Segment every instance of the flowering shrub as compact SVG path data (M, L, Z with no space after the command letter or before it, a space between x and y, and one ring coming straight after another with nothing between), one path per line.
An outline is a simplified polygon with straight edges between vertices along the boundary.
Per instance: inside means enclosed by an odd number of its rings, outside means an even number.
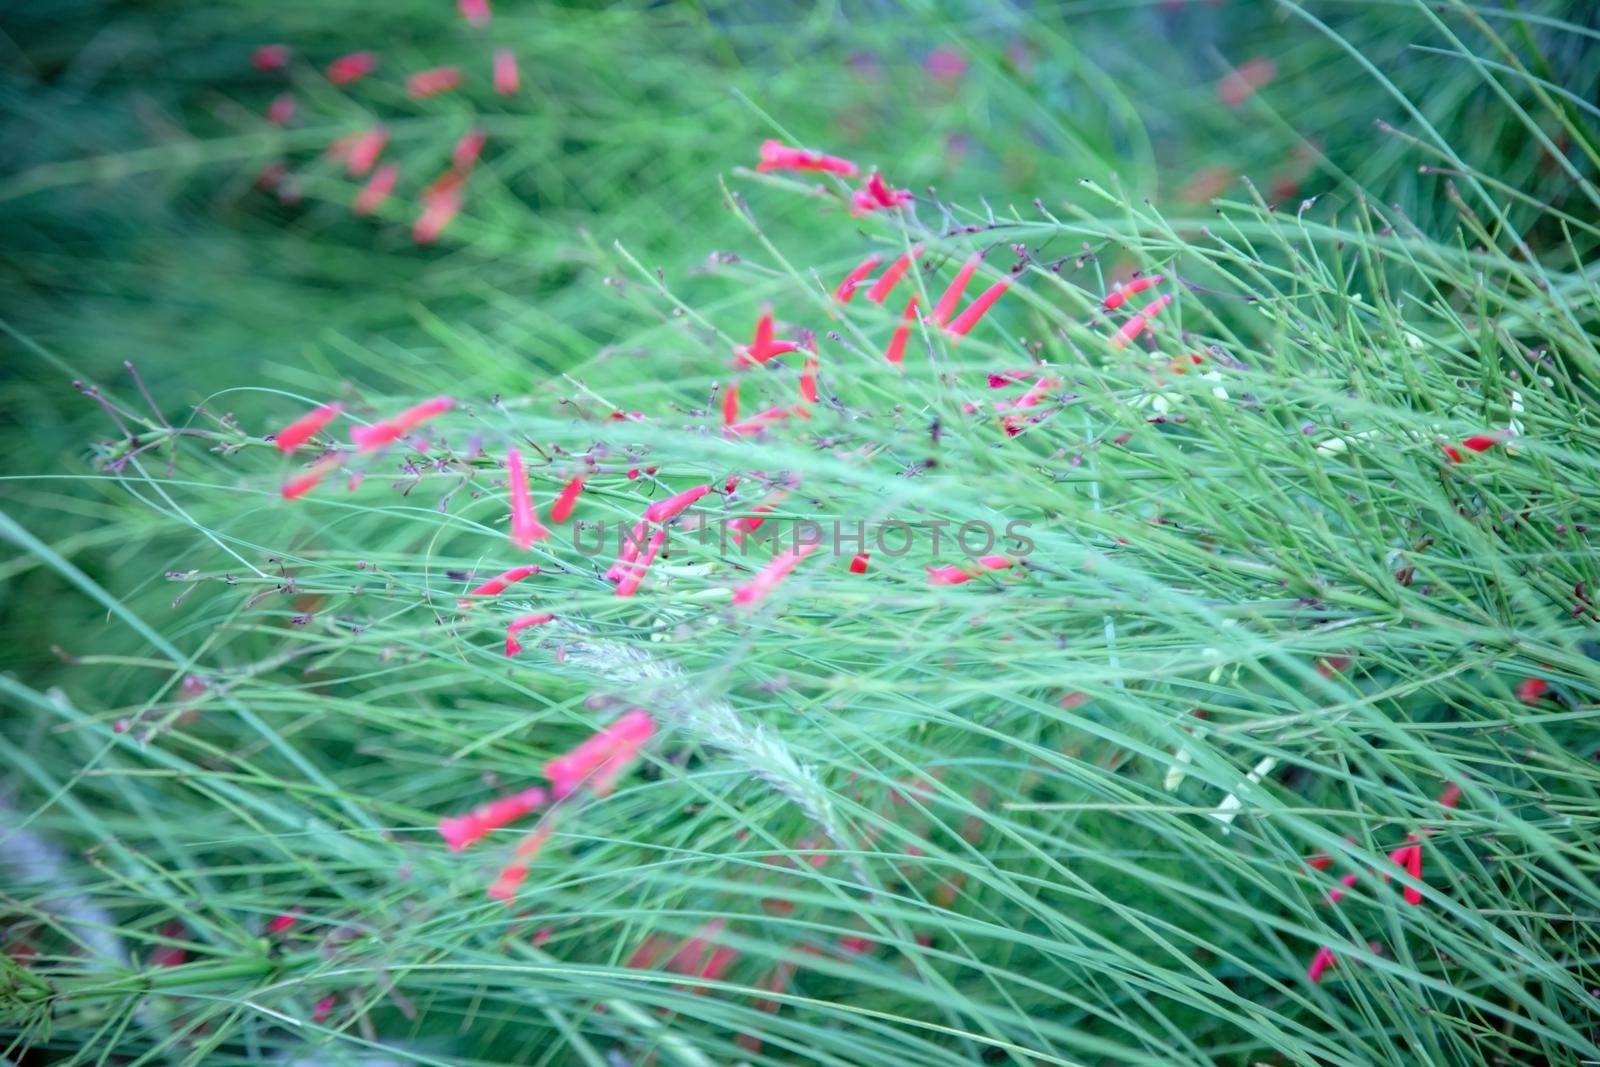
M168 590L161 619L137 612L11 518L5 536L138 636L137 652L62 661L140 673L123 703L4 681L44 740L0 736L26 787L11 848L28 906L7 931L6 995L19 1045L86 1047L320 1062L383 1051L422 1062L1248 1062L1489 1061L1599 1055L1590 1021L1596 943L1581 918L1595 894L1584 813L1595 792L1595 486L1593 228L1555 206L1527 225L1493 195L1453 200L1455 233L1434 233L1367 196L1278 210L1254 195L1170 213L1102 182L1044 177L1030 206L990 205L960 170L942 191L914 158L777 133L735 145L689 197L718 198L743 237L720 251L684 234L676 259L592 241L580 289L606 316L491 338L420 312L437 348L405 393L306 369L300 388L220 394L189 407L137 380L134 403L96 379L77 383L103 420L91 459L98 483L131 494L172 554L132 553L121 568ZM482 172L516 147L487 120L429 146L432 170L414 182L403 121L386 117L277 165L263 198L306 187L446 270L500 210ZM500 38L506 13L463 0L458 13L479 66L358 51L315 63L329 89L391 81L397 107L524 92L536 73ZM1289 73L1263 58L1223 72L1214 93L1225 112L1259 105ZM942 45L920 60L933 94L980 76L964 53ZM274 78L310 62L288 43L251 52L252 69ZM310 108L274 86L271 123L292 127ZM467 368L483 361L517 384L486 388ZM584 350L580 359L547 359L553 336ZM527 310L497 290L496 316Z

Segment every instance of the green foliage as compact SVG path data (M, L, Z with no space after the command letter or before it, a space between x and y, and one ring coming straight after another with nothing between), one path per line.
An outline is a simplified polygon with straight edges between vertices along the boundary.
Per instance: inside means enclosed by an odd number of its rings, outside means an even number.
M1247 4L1087 8L513 7L474 30L441 3L239 3L160 9L76 4L11 30L25 58L4 88L22 157L3 179L7 412L0 694L0 1035L49 1062L518 1063L1565 1063L1599 1056L1596 826L1597 522L1597 32L1588 5ZM510 907L484 895L532 820L451 854L435 823L542 778L542 768L628 706L647 707L661 731L611 796L573 796ZM507 544L506 446L529 455L540 510L584 461L593 462L576 518L615 531L669 492L743 475L737 494L705 498L633 598L618 598L565 526L526 554ZM909 522L924 535L904 559L876 550L865 575L820 552L753 607L729 598L763 561L693 533L765 500L784 521ZM759 436L731 439L718 430L733 355L769 302L785 335L817 334L820 402ZM330 446L349 469L293 503L278 494L316 455L283 458L265 436L319 402L371 421L440 392L461 402L412 447L369 456ZM918 193L913 211L850 217L846 184L752 170L766 136L840 152ZM986 253L970 292L1013 271L1016 284L966 339L916 323L902 369L881 359L908 290L928 309L969 253ZM955 587L929 585L931 523L1030 523L1026 561ZM418 198L471 127L489 134L460 217L433 247L411 242ZM358 186L322 150L382 120L403 182L373 220L350 215ZM1137 269L1175 299L1133 345L1113 350L1102 296ZM676 945L717 921L734 964L716 979L628 964L646 946ZM885 305L830 296L856 261L926 251ZM1049 384L1006 433L987 375L1037 363ZM740 376L745 413L794 401L800 364L791 356ZM1271 58L1277 75L1236 108L1218 101L1217 79L1253 56ZM463 92L412 102L403 74L448 62L469 71ZM318 73L331 57L378 47L381 72L341 92ZM492 602L459 604L475 582L524 561L546 569ZM490 46L517 49L525 90L505 99L486 87ZM280 39L298 52L282 75L251 71L251 48ZM506 657L505 625L529 610L558 615ZM287 131L258 117L287 85L301 108ZM942 46L970 63L949 85L923 65ZM299 200L254 187L271 163L284 162ZM1420 883L1387 856L1420 837ZM1320 945L1338 958L1319 983L1305 973Z

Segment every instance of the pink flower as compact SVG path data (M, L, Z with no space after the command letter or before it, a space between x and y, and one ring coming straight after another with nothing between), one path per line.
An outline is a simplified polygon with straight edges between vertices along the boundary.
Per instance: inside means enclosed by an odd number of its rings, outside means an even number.
M650 505L643 514L643 521L651 523L663 523L673 518L710 492L714 487L708 484L686 490Z
M251 63L256 70L265 72L283 68L288 64L290 57L290 51L286 46L279 44L261 45L253 51Z
M1330 947L1323 946L1318 948L1308 968L1307 974L1309 979L1312 983L1319 983L1325 971L1335 966L1336 959Z
M571 478L565 485L551 509L551 521L555 523L564 523L570 515L577 499L584 486L585 478L580 475Z
M805 171L819 171L852 178L860 171L856 164L843 158L786 146L775 140L768 139L760 147L760 160L756 168L759 173L785 169Z
M881 305L923 251L923 246L919 244L914 246L890 265L866 293L866 299Z
M776 556L749 581L735 589L732 601L738 605L753 605L768 596L804 558L816 550L818 545L808 544L788 550Z
M466 815L441 819L436 828L451 851L458 853L495 830L503 828L543 806L548 799L545 790L534 787L481 804Z
M615 592L617 597L631 597L636 591L644 576L656 557L666 538L666 529L658 528L651 536L648 546L628 565L622 569Z
M460 172L452 170L428 187L422 197L423 211L413 226L413 239L420 244L430 244L438 238L460 212L463 202L463 185Z
M554 822L548 819L527 835L514 850L512 861L503 867L487 891L487 895L496 900L507 902L513 899L529 872L531 865L553 832Z
M445 413L453 407L454 400L447 396L440 396L416 405L389 419L380 421L369 426L353 426L350 432L351 439L361 452L369 452L382 447L410 433L423 423Z
M507 456L508 478L511 496L510 535L513 544L524 551L528 550L534 542L546 539L550 533L539 520L533 507L526 474L519 449L511 448Z
M913 200L913 195L907 190L892 189L886 186L880 173L875 172L868 177L865 186L852 194L852 215L860 216L882 209L895 207Z
M356 196L352 209L356 215L365 216L373 214L391 194L396 184L399 173L399 167L392 163L379 166Z
M520 87L520 78L517 60L514 52L509 48L502 48L495 49L493 56L493 86L496 93L505 96L515 95Z
M778 355L800 350L799 343L788 340L774 340L774 325L770 307L763 310L755 329L753 340L749 346L739 346L735 348L735 367L753 364L758 365L766 362Z
M739 394L740 382L735 379L729 382L723 395L721 411L724 425L730 425L737 421L739 410Z
M483 26L489 23L491 16L489 0L458 0L458 8L463 18L470 24L474 26Z
M866 553L860 553L853 557L849 565L849 571L854 574L863 574L867 571L870 558L870 555Z
M299 922L300 916L294 913L284 913L275 917L269 924L268 933L274 935L284 933Z
M505 640L505 653L507 657L512 657L521 652L523 647L516 639L516 635L524 629L552 621L555 615L547 613L535 613L518 616L508 624Z
M966 336L998 299L1011 285L1014 280L1010 275L996 282L974 299L972 303L951 322L946 330L955 337Z
M342 405L336 403L319 407L290 423L274 435L275 446L283 453L291 453L320 431L342 411Z
M488 580L471 590L465 595L482 597L495 596L501 593L511 585L542 572L537 565L524 565L512 568ZM468 602L462 600L463 605Z
M955 585L962 584L981 574L985 570L993 571L1008 568L1014 565L1013 561L1003 556L992 555L981 557L975 561L978 571L954 565L936 568L927 566L928 582L933 585Z
M1547 681L1537 678L1526 678L1517 684L1515 691L1518 699L1525 704L1535 704L1548 694L1550 687Z
M459 67L445 66L417 72L409 76L406 81L407 92L414 99L424 99L459 88L462 77Z
M486 140L486 134L480 130L470 130L457 141L452 152L452 166L459 171L469 171L476 163Z
M357 52L340 57L329 64L326 70L326 76L331 83L337 86L343 86L354 82L373 73L377 68L379 63L377 55L371 52Z
M331 1014L337 1003L336 998L331 994L318 1000L314 1006L312 1017L313 1022L319 1024L325 1021Z
M270 123L281 126L287 125L294 117L296 110L296 101L293 95L288 93L283 93L275 97L271 102L267 110L267 118Z
M954 84L969 68L969 61L953 48L941 46L929 53L923 64L925 71L936 81L947 86Z
M389 132L380 124L358 135L351 144L345 157L347 170L352 177L363 175L372 169L386 146Z
M918 298L914 293L909 299L902 316L902 320L893 333L885 354L886 362L898 366L903 362L904 351L910 335L912 324L916 321Z
M1143 292L1165 280L1163 275L1149 275L1135 278L1124 284L1118 284L1104 299L1102 307L1107 311L1116 310L1123 305L1128 297Z
M954 313L967 286L980 261L981 257L975 255L968 258L963 264L956 276L938 300L932 315L934 323L943 327Z
M620 775L633 761L655 732L655 722L648 713L640 709L633 709L608 726L597 732L567 754L546 762L545 771L556 799L564 799L586 783L596 796L608 795Z
M1173 298L1169 295L1162 295L1144 307L1113 334L1108 343L1113 350L1120 350L1124 348L1142 333L1151 319L1171 303Z
M1222 79L1218 86L1218 95L1222 102L1229 107L1240 107L1261 87L1270 82L1276 76L1276 65L1270 58L1258 57L1248 61L1232 71Z
M857 288L877 267L882 261L878 255L874 254L868 256L849 272L836 289L834 295L835 299L842 303L848 303L852 300Z

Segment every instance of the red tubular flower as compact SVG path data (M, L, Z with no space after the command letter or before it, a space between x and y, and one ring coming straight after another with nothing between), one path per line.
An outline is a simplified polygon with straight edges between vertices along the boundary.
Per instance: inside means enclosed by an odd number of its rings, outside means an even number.
M771 311L765 308L757 322L753 340L749 346L740 346L735 348L735 367L762 364L779 355L799 350L799 344L789 340L773 340L774 326Z
M851 199L852 206L851 215L860 216L879 210L895 207L913 200L913 196L909 191L889 188L884 182L881 173L875 171L868 178L864 187L854 192Z
M511 585L542 572L537 565L524 565L512 568L492 578L473 589L465 595L483 597L499 595Z
M643 578L656 557L666 538L666 529L658 528L652 536L646 549L631 563L623 568L614 594L619 597L631 597L636 591Z
M407 78L406 83L407 92L414 99L423 99L456 89L461 85L462 77L460 69L452 66L444 66L414 73Z
M410 433L423 423L449 411L454 405L453 399L447 396L440 396L414 406L394 417L366 426L351 427L350 438L360 452L369 452L382 447Z
M523 630L530 627L543 624L553 620L555 615L547 613L534 613L518 616L508 624L505 640L505 652L508 658L521 652L523 647L516 639L516 635Z
M468 171L475 165L486 141L486 134L480 130L470 130L459 138L452 151L452 166L459 171Z
M1441 793L1437 801L1440 805L1450 809L1458 805L1462 792L1461 788L1458 783L1452 782L1447 784L1445 788Z
M284 500L296 499L311 491L334 469L338 466L338 461L335 457L319 461L303 474L291 479L282 486L280 492Z
M980 569L972 570L956 565L941 567L927 567L928 581L930 585L956 585L963 584L987 570L991 571L1010 568L1015 562L1004 556L991 555L978 558L975 562Z
M1460 442L1460 447L1471 451L1480 453L1485 451L1501 441L1504 435L1500 434L1489 434L1472 436ZM1442 448L1450 460L1455 463L1461 463L1463 458L1459 450L1454 446L1447 445Z
M345 159L348 173L353 177L366 174L372 169L386 146L388 138L388 130L379 124L360 134L351 142Z
M866 553L860 553L853 557L849 566L849 572L856 574L863 574L867 571L870 558L870 555Z
M877 267L882 261L878 255L872 254L867 257L846 275L839 285L834 294L835 299L842 303L848 303L852 300L857 288Z
M1061 386L1061 380L1042 375L1028 390L1008 405L1003 402L996 405L997 409L1003 409L1008 407L1013 410L1027 409L1035 406L1049 395L1050 391Z
M817 549L818 545L808 544L780 553L749 581L735 589L732 602L739 605L752 605L763 599L773 591L803 559Z
M675 517L712 490L714 486L707 484L683 491L671 497L656 502L647 507L643 515L643 521L651 523L663 523Z
M581 474L571 478L565 485L551 509L550 515L551 521L558 524L563 523L568 519L584 486L585 479Z
M897 366L903 363L904 351L917 315L918 298L914 293L909 299L903 314L901 323L896 327L885 353L886 362Z
M1411 878L1420 882L1422 877L1422 846L1418 843L1411 846L1403 864ZM1420 905L1423 899L1421 891L1413 886L1405 886L1404 891L1404 898L1409 905Z
M275 917L268 926L268 933L274 935L282 933L288 930L298 923L300 917L293 913L284 913Z
M493 56L493 86L496 93L505 96L515 95L520 87L520 77L517 60L514 52L509 48L502 48L495 49Z
M337 58L326 68L326 76L331 83L337 86L343 86L354 82L372 73L378 68L378 56L372 52L357 52Z
M1276 65L1270 58L1258 57L1246 62L1227 74L1218 85L1218 97L1227 107L1239 107L1253 95L1256 90L1270 82L1276 76Z
M1153 317L1161 312L1174 299L1169 295L1162 295L1144 307L1113 334L1108 343L1113 350L1120 350L1124 348L1142 333Z
M805 360L799 382L799 394L803 403L816 403L817 397L816 376L820 366L819 360L815 354L809 354Z
M859 173L859 168L851 161L838 157L787 146L775 140L769 139L762 143L759 152L760 158L756 168L759 173L780 170L814 171L830 173L846 177L853 177Z
M626 565L635 561L646 545L645 534L649 525L642 520L637 522L620 546L618 560L606 571L605 578L610 581L618 581L626 569Z
M458 853L495 830L503 828L542 807L548 799L545 790L535 787L484 803L464 816L443 818L436 827L451 851Z
M489 0L458 0L458 8L463 18L470 24L474 26L483 26L489 23L491 16Z
M331 1014L338 1001L332 994L318 1000L314 1006L312 1017L312 1021L317 1024L324 1022Z
M775 407L758 413L745 421L726 426L724 432L731 436L746 436L768 428L771 424L788 418L792 413L791 409L784 407Z
M866 294L866 299L881 305L893 289L923 251L923 245L917 244L891 264L869 289Z
M1129 296L1135 295L1151 288L1165 280L1163 275L1150 275L1136 278L1124 284L1119 284L1104 298L1103 308L1108 311L1115 310L1121 307Z
M520 451L513 447L507 454L508 480L511 494L510 535L513 544L524 551L528 550L534 542L546 539L550 533L539 520L533 507L527 477Z
M1016 370L987 374L987 384L990 389L997 389L1004 388L1027 381L1035 376L1038 368L1030 368L1026 369Z
M648 713L635 708L593 735L567 754L547 762L545 772L557 800L564 798L586 783L597 796L607 795L622 772L636 757L655 732L655 722Z
M956 337L966 336L970 331L1000 297L1012 284L1014 278L1007 276L992 285L975 299L964 311L953 320L947 329L949 333Z
M1534 704L1546 696L1550 688L1549 683L1543 679L1533 678L1527 678L1518 683L1515 690L1517 698L1525 704Z
M729 382L723 395L722 402L722 420L725 425L730 425L737 421L739 409L739 381L736 379Z
M981 257L974 255L966 260L953 280L939 299L933 312L932 318L936 325L943 326L948 322L958 306L970 279L980 263Z
M342 411L342 405L336 403L319 407L288 424L274 436L275 445L282 453L291 453L320 431Z
M513 858L499 873L486 892L493 899L508 903L513 898L528 874L531 865L553 832L555 822L548 820L528 834L513 852Z
M1330 947L1323 946L1318 948L1307 970L1308 979L1313 983L1318 983L1325 972L1336 964L1336 958Z
M399 167L394 164L384 164L376 169L367 183L358 193L353 205L354 213L361 216L371 215L386 201L393 191L399 175Z
M256 70L264 72L283 68L289 63L290 51L285 45L276 44L259 46L252 54L252 65Z
M296 102L293 94L283 93L275 97L269 105L266 115L270 123L281 126L287 125L292 119L296 111Z
M1336 888L1329 891L1327 897L1329 904L1333 905L1338 903L1351 887L1358 881L1359 877L1356 873L1346 874L1342 879L1343 888Z

